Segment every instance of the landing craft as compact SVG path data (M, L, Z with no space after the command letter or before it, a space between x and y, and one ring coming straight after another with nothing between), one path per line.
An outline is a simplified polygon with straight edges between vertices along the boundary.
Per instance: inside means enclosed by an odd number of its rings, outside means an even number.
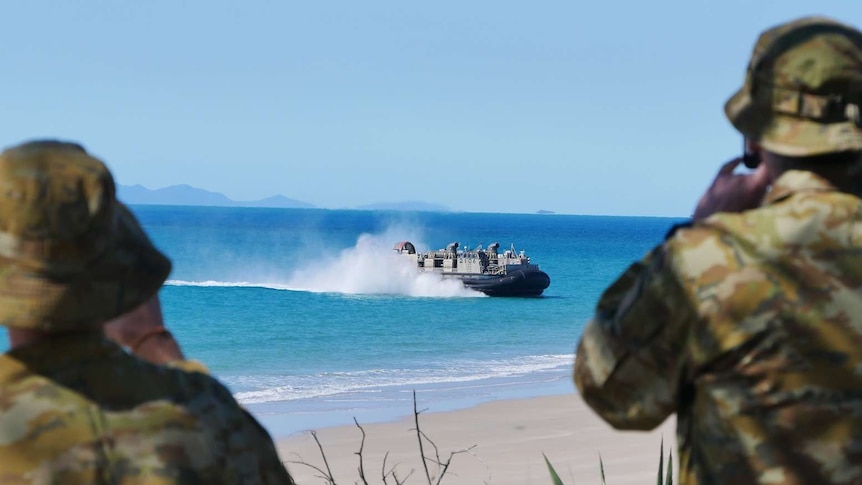
M499 255L499 243L494 243L484 250L480 246L473 250L458 250L459 244L455 241L443 249L421 253L417 253L414 245L408 241L396 243L394 250L398 253L412 259L420 272L431 272L447 279L459 279L465 287L478 291L490 296L502 296L531 297L540 296L550 284L550 277L528 258L522 250L517 254L513 246Z

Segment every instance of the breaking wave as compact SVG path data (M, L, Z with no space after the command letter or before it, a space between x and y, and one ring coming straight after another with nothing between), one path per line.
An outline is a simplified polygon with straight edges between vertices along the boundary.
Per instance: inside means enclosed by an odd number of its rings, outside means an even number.
M367 400L369 395L377 394L391 388L430 385L451 390L472 387L490 387L489 383L478 383L485 380L522 378L531 382L541 381L544 376L554 376L563 371L567 372L575 357L571 354L517 357L509 360L463 360L445 365L403 369L377 369L322 373L311 375L242 375L221 377L235 392L234 396L243 404L253 404L314 398L353 395L362 400Z
M235 282L223 282L211 280L203 281L167 280L165 284L172 286L205 287L234 287L257 288L263 288L279 290L291 290L293 289L284 284L263 283L258 283L241 281Z

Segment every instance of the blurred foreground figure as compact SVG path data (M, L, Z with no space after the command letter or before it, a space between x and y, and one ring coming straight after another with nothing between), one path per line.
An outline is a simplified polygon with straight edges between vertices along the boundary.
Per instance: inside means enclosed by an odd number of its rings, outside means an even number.
M727 162L697 206L691 223L679 226L643 260L634 264L604 293L576 351L575 381L587 403L610 424L621 429L651 430L675 412L678 420L679 476L681 484L862 483L862 199L862 118L862 34L854 28L823 18L804 18L765 31L756 43L743 87L725 105L726 116L747 141L746 165L757 168L749 173L733 173L743 159Z
M0 357L0 484L293 484L266 432L199 363L183 360L179 347L162 323L157 293L170 271L170 262L152 245L129 210L116 200L114 181L104 165L75 144L48 141L23 144L0 154L0 323L8 328L10 351ZM132 356L119 346L128 346Z

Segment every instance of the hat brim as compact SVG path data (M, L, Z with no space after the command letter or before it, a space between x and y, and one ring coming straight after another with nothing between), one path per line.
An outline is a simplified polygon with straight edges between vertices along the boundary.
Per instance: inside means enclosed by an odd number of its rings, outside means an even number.
M100 256L80 270L70 274L57 274L22 264L16 260L0 257L0 324L8 327L56 332L98 328L108 321L132 310L150 299L161 287L171 270L171 263L150 241L130 211L118 202L116 206L116 234L112 242Z
M862 129L850 120L834 123L823 123L804 118L774 113L770 106L754 106L745 86L729 99L725 105L726 116L734 127L748 139L757 143L767 150L777 154L793 157L803 157L838 152L862 150Z

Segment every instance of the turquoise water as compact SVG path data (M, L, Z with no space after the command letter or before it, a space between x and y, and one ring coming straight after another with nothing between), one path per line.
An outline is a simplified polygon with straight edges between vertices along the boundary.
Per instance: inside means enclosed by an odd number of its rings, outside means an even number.
M174 269L161 295L166 319L189 356L203 361L277 437L319 426L389 419L412 413L412 391L416 390L420 408L439 411L496 399L574 392L570 377L575 345L601 291L634 259L642 257L664 234L674 219L516 214L430 213L138 206L133 209L157 245L174 260ZM523 250L550 275L552 282L543 298L488 298L462 289L460 285L417 276L392 250L395 242L410 239L420 250L441 248L456 240L465 248L499 241L502 249Z

